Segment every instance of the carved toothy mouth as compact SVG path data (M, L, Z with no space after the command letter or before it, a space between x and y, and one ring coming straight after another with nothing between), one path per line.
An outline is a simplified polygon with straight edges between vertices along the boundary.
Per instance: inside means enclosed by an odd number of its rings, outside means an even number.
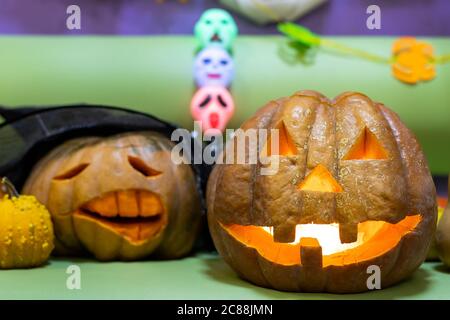
M421 221L421 214L407 216L396 224L381 221L366 221L358 224L358 239L355 243L344 244L339 241L338 226L333 224L329 225L312 224L296 226L296 240L291 243L280 243L274 241L272 227L250 226L231 224L227 225L219 223L225 232L244 246L257 250L259 254L268 260L283 265L297 265L326 267L332 265L341 265L355 263L355 257L360 261L369 260L384 254L399 243L405 235L414 230Z
M108 193L100 197L91 200L80 207L73 215L78 218L91 220L109 229L111 229L134 242L144 241L157 235L167 224L167 217L160 198L157 194L149 191L135 190L122 190Z

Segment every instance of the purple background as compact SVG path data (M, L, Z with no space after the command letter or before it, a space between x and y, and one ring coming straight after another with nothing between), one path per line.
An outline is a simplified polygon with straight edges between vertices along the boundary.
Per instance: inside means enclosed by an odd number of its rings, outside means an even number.
M161 34L190 34L196 20L205 9L220 6L216 0L188 0L187 5L174 0L166 0L160 4L155 0L0 0L0 34L109 34L132 35ZM335 35L355 34L368 35L404 35L433 36L450 36L450 0L328 0L330 1L297 21L320 34ZM82 30L67 31L66 26L66 7L71 4L78 4L82 9ZM240 30L241 34L277 34L275 26L259 27L234 14ZM367 30L365 21L367 17L366 8L371 4L378 4L381 8L382 30Z

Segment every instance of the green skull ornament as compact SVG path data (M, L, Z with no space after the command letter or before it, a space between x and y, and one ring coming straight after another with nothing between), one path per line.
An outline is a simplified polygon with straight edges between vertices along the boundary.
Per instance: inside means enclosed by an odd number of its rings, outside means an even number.
M200 49L210 45L219 45L230 51L234 40L238 32L237 26L233 18L227 11L220 9L210 9L205 11L197 22L194 31L195 35L198 40Z

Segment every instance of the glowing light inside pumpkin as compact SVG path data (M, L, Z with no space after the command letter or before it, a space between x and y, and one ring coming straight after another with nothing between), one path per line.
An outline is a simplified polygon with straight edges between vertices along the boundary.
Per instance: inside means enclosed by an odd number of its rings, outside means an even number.
M358 246L362 244L364 235L363 231L358 233L357 241L350 243L341 244L339 233L339 225L336 223L333 224L302 224L296 225L296 232L295 241L290 243L290 244L294 245L300 243L300 238L316 238L322 248L322 255L328 255L347 250ZM268 233L273 236L273 227L262 227L264 231Z
M383 160L388 159L388 155L386 150L383 147L375 135L366 127L362 131L360 135L343 160Z
M276 128L278 131L278 141L275 140L275 146L278 145L278 151L272 150L273 145L271 144L273 143L272 139L272 135L269 135L268 139L261 153L261 157L277 155L282 156L293 156L298 154L295 144L289 134L283 121L281 121Z

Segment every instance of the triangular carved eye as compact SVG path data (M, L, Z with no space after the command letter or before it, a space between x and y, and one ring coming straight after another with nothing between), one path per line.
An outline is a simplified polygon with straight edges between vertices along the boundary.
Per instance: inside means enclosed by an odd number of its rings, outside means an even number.
M272 138L271 132L267 132L269 136L262 152L262 155L269 156L277 155L284 156L290 156L297 155L297 149L288 132L283 121L281 121L276 128L278 130L279 134L278 153L276 150L272 150Z
M347 153L342 160L379 160L388 159L388 155L386 151L380 143L375 135L369 130L368 130L366 126L359 136L354 144Z
M339 183L333 178L332 174L328 171L326 167L320 164L319 164L310 172L299 186L299 190L305 191L328 192L332 192L336 193L344 191Z

